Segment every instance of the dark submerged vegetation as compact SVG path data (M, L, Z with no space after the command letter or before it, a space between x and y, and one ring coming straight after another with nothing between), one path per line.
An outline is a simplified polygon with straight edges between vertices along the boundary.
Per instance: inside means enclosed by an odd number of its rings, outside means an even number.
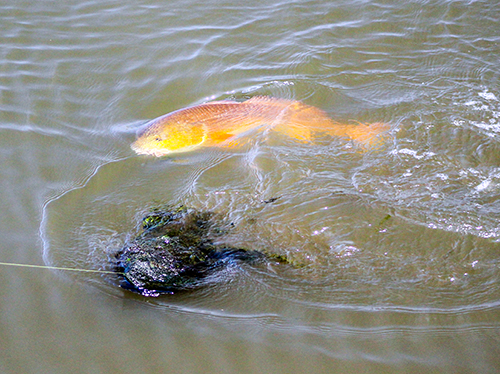
M217 222L215 212L202 212L183 206L175 208L169 207L155 209L142 219L142 231L133 239L127 242L124 246L116 255L116 271L122 277L120 286L126 289L147 296L156 296L194 289L207 283L207 277L214 274L234 262L245 262L254 263L265 260L266 256L261 252L217 244L213 240L223 235L225 231Z

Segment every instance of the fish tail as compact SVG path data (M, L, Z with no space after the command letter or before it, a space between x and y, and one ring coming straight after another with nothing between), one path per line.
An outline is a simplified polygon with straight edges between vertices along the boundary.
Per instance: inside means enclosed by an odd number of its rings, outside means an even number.
M363 148L376 148L382 145L384 138L384 134L391 128L388 124L381 122L377 122L375 123L367 123L345 124L339 124L330 128L328 132L331 135L349 138L353 140Z
M381 122L367 124L363 123L347 124L335 123L331 121L328 127L324 126L307 126L297 123L293 123L281 124L273 128L274 131L284 134L297 141L304 143L308 143L313 142L315 137L321 134L326 134L337 137L349 138L356 142L362 149L371 149L381 147L384 141L384 134L391 128L388 124Z
M286 135L291 138L295 140L303 143L307 143L311 142L313 137L313 133L310 128L305 126L291 123L286 124L281 124L274 127L273 130L282 134Z

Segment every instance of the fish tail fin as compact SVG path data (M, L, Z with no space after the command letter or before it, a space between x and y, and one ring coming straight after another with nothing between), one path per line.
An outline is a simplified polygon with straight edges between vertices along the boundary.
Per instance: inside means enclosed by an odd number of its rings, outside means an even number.
M313 142L314 138L319 134L327 134L332 136L352 139L357 144L364 150L378 148L383 144L385 138L384 135L390 128L388 124L381 122L367 124L365 123L345 124L330 122L330 126L308 126L298 123L292 123L280 124L272 129L275 131L284 134L297 141L304 143L308 143Z
M307 127L303 125L291 123L285 124L280 124L274 127L272 130L279 133L286 135L291 138L299 142L308 143L312 141L313 136L313 132Z
M350 138L360 145L363 149L374 148L381 146L384 140L384 135L391 127L386 123L381 122L371 123L361 123L359 122L355 124L339 124L330 128L328 132L331 135Z

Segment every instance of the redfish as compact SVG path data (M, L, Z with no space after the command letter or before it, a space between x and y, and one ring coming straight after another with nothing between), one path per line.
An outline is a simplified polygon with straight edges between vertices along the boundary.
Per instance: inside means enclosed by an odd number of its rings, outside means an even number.
M372 146L380 141L379 135L390 128L384 123L360 124L343 124L335 122L322 110L298 101L261 96L257 96L243 102L225 101L214 101L175 111L153 120L140 132L137 139L131 146L134 151L139 154L153 155L159 157L173 153L190 151L200 147L235 147L246 137L258 131L270 130L280 132L300 142L311 142L317 134L325 134L349 138L360 144L364 148Z

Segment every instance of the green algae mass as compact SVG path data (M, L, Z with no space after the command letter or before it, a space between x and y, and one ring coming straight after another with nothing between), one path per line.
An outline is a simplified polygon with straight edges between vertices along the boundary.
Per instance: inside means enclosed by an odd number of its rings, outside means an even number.
M214 244L214 238L220 236L225 231L216 225L214 212L201 212L181 206L174 208L169 207L153 210L142 219L142 232L132 240L126 243L116 256L116 270L123 276L121 287L146 296L157 296L161 294L192 289L203 284L206 277L220 271L232 261L244 261L251 262L264 259L265 255L260 252Z

